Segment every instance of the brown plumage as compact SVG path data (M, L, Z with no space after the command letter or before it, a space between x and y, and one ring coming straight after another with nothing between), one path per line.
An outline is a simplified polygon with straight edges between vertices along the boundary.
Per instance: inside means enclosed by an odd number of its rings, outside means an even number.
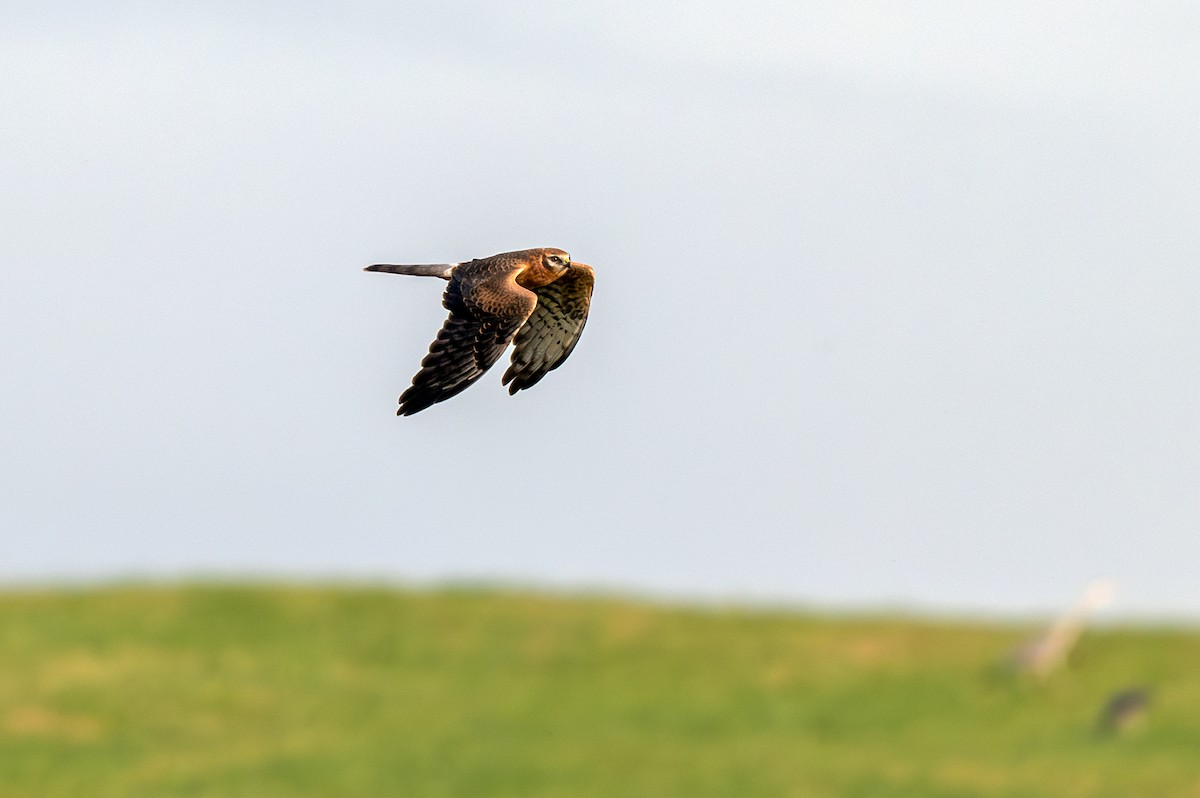
M449 281L442 303L451 312L425 356L411 386L400 396L398 415L410 415L455 395L473 384L498 360L510 342L516 341L511 363L502 380L512 394L536 384L548 372L558 367L573 350L586 323L595 274L589 265L572 263L567 252L552 248L539 248L500 254L456 264L372 265L364 270L438 277Z

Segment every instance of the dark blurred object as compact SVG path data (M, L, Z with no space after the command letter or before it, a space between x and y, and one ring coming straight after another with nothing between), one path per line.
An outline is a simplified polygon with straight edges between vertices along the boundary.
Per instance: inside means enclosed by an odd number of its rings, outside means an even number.
M1104 707L1097 722L1097 730L1104 734L1111 735L1124 734L1135 730L1144 725L1150 701L1150 691L1144 688L1137 687L1123 690L1112 695Z

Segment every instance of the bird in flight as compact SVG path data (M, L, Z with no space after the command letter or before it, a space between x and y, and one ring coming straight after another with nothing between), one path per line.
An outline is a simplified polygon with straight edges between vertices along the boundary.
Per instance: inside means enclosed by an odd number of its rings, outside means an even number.
M577 343L587 318L595 275L590 266L572 262L569 253L550 247L503 253L459 263L403 265L378 264L365 267L365 271L439 277L449 282L442 303L450 312L408 389L400 396L398 414L406 417L456 395L478 380L500 357L510 343L515 343L510 365L502 379L511 394L534 385L566 359Z

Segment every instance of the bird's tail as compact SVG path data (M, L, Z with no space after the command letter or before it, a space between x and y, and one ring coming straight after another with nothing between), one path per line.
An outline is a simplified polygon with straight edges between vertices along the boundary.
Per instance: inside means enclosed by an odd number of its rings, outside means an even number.
M376 264L365 267L364 271L382 272L409 275L438 277L449 281L453 268L460 264L413 264L409 265Z

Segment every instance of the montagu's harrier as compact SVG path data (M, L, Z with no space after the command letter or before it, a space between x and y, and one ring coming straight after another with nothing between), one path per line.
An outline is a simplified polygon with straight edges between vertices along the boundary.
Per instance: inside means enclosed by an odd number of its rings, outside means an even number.
M398 415L410 415L455 395L474 383L498 360L510 342L515 342L511 363L502 380L512 394L536 384L548 372L560 366L575 347L587 319L595 274L590 266L572 262L568 253L556 248L539 248L505 253L455 264L371 265L364 270L437 277L449 281L442 303L451 312L432 344L410 386L400 397Z

